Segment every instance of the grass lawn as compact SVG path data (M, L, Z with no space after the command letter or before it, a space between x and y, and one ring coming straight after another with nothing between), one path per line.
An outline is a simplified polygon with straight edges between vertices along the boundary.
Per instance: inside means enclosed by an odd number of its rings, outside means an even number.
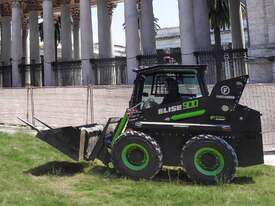
M275 206L275 168L267 166L260 166L243 169L239 169L236 178L232 184L215 186L202 186L194 185L188 181L183 173L162 172L155 181L141 181L137 182L118 177L114 172L99 166L93 166L87 163L77 163L73 162L41 141L25 134L21 134L11 135L0 133L0 206L5 205L36 206L51 205L81 205L85 206L100 205L135 206L154 205L188 205L209 206L234 205L238 206L242 205L253 206L258 205L271 206Z

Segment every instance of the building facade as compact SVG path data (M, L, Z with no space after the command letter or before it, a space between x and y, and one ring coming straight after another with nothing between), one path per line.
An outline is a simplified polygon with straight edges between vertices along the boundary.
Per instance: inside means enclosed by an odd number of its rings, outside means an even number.
M1 71L11 70L11 74L6 77L0 72L0 83L6 82L6 78L10 78L12 87L21 87L23 81L27 82L31 79L30 74L22 75L22 57L26 57L26 48L29 46L31 67L40 62L40 55L39 37L43 32L43 73L42 77L45 86L56 86L56 73L59 74L55 67L57 59L56 55L57 51L56 38L60 35L61 47L61 57L65 65L74 65L76 61L81 67L80 79L82 85L95 84L97 78L102 78L105 74L94 74L94 68L101 62L93 59L97 58L107 60L110 66L108 75L112 76L117 69L112 65L123 65L123 57L116 61L113 48L111 27L113 10L119 2L124 2L124 13L126 45L127 83L132 84L135 77L134 69L138 69L139 63L136 56L157 54L156 35L154 24L153 0L25 0L1 0L0 5L1 27ZM273 82L275 78L274 48L275 40L275 10L274 0L246 0L248 16L250 40L249 55L249 71L253 82ZM206 0L178 0L179 18L179 38L177 42L181 51L181 63L186 64L197 64L194 52L199 51L207 51L211 49L211 33L208 18L208 6ZM245 48L242 14L240 10L241 0L229 0L231 27L232 49L241 49ZM95 55L91 15L91 6L97 7L98 29L98 55ZM60 30L57 35L56 26L57 19L60 23ZM44 21L41 29L38 21L39 17ZM26 34L29 29L29 40L27 43Z
M157 50L161 50L178 49L181 47L180 42L180 37L181 39L180 32L180 28L178 27L169 27L167 28L162 28L157 31L156 38L156 46ZM232 47L232 34L230 28L221 31L221 40L223 48L227 49ZM248 33L246 21L243 22L244 26L245 45L249 45ZM211 30L211 43L212 47L213 47L215 43L213 30Z
M250 75L254 83L255 82L275 82L275 0L256 0L258 1L251 0L247 0L248 11L249 25L251 44L249 50Z

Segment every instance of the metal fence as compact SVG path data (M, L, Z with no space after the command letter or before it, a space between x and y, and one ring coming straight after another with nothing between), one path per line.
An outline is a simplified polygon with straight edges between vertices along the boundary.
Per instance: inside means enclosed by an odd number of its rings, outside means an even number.
M201 64L208 65L208 70L206 76L206 82L210 84L215 84L218 79L222 80L232 78L234 77L243 75L248 74L247 63L246 65L247 53L247 49L230 49L226 50L219 50L203 51L195 52L194 54L196 58L198 64Z
M43 63L34 63L30 64L21 64L19 65L20 73L21 73L22 85L23 87L27 85L36 86L44 86L44 68Z
M34 88L31 87L19 89L0 89L0 123L5 124L21 124L17 118L18 116L27 119L31 121L33 116L41 119L51 125L55 126L78 125L86 124L89 121L105 124L110 116L114 116L121 117L128 106L129 99L132 93L132 86L92 86L90 87L82 87L66 88L68 87ZM275 151L275 84L248 84L245 90L240 103L258 111L262 112L262 126L264 145L265 151Z
M95 80L97 85L119 85L126 84L127 82L127 64L126 57L116 57L114 58L93 59L91 59L92 68L94 72L95 76Z
M2 87L12 87L12 66L10 65L6 65L8 66L0 66L0 85L2 85Z
M194 53L198 64L203 64L208 65L208 70L206 76L206 82L209 84L215 84L217 80L221 80L243 75L248 73L246 61L247 57L247 49L234 50L230 49L228 50L222 50L200 51ZM98 85L119 85L127 83L127 62L126 57L118 57L114 58L90 59L93 70L93 74L95 77L95 83ZM63 62L54 62L52 63L55 74L56 86L76 86L81 85L81 61L65 61ZM139 66L150 66L158 64L181 64L182 62L180 50L176 49L167 53L159 50L157 54L147 55L141 55L136 57L138 61ZM39 64L20 64L22 78L22 82L30 82L31 85L36 86L43 86L43 63ZM8 66L0 66L0 78L4 87L11 87L12 77L12 69L10 65ZM31 78L29 80L25 78ZM25 87L25 84L21 85Z
M100 85L115 85L126 84L127 80L127 66L125 57L117 57L115 58L93 59L90 60L92 65L93 73L95 76L95 84ZM57 86L76 86L81 85L81 60L77 61L54 62L52 63L55 74L56 82Z
M141 55L137 56L137 58L139 66L150 66L158 64L181 64L182 60L181 58L181 54L180 52L166 53L160 52L157 54L145 55Z
M81 85L81 62L80 60L78 61L72 61L54 62L52 63L53 69L55 73L55 77L56 85L59 86L74 86Z

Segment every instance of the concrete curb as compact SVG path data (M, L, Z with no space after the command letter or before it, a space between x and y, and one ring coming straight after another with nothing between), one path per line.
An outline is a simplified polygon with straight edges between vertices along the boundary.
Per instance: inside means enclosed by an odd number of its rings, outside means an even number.
M265 165L275 166L275 155L273 154L271 155L265 155L264 158Z

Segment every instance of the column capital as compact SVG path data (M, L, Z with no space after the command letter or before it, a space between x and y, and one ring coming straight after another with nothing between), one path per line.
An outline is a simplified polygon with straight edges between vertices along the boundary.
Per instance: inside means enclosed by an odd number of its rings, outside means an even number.
M1 12L2 16L11 16L11 7L10 3L4 3L3 5L2 3Z
M113 11L117 6L118 5L112 2L113 1L108 0L107 4L108 12L108 13L111 17L113 13Z
M71 0L59 0L60 2L60 4L70 4L71 2Z
M31 11L39 11L41 9L38 1L36 0L29 0L27 1L28 5L28 10Z
M25 15L22 19L22 28L23 30L27 30L28 25L29 21L29 20Z
M22 0L12 0L11 3L11 7L14 8L18 8L22 6Z
M71 7L71 12L73 20L73 22L78 24L80 20L80 12L79 7L73 7L72 9Z
M59 22L60 22L60 20L61 16L57 14L53 14L53 20L54 24L55 24Z

